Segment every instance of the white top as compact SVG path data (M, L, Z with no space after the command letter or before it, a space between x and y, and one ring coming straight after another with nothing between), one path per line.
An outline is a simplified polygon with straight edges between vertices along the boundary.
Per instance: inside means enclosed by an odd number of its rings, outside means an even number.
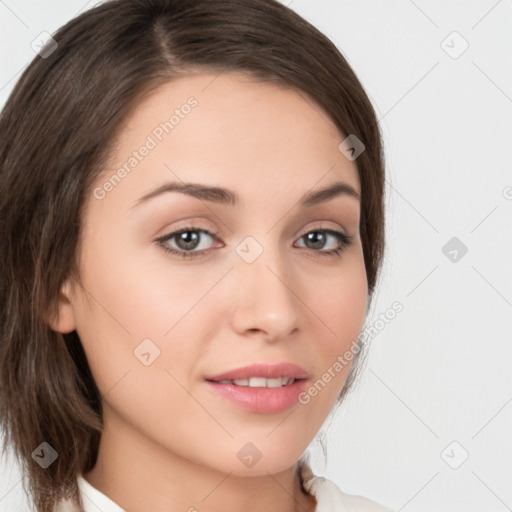
M310 467L305 463L300 466L301 478L305 490L316 498L317 504L315 512L393 512L392 510L361 496L343 493L336 484L327 478L313 475ZM92 485L80 475L77 478L78 487L83 504L83 512L127 512ZM76 512L77 510L70 501L63 501L53 511L58 512Z

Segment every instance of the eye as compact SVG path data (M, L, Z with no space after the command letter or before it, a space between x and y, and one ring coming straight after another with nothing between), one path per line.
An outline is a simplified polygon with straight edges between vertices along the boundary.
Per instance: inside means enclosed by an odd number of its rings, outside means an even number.
M200 235L206 235L212 239L216 239L216 234L213 234L206 230L196 227L190 226L171 233L157 239L156 242L167 252L185 258L192 258L201 256L205 253L207 248L203 248L199 250L195 250L201 245L201 238L205 237ZM170 247L168 243L174 239L176 239L175 243L178 245L178 249Z
M210 247L211 243L204 243L204 238L208 238L218 241L217 236L217 232L213 234L206 230L197 227L189 226L165 235L154 240L167 252L185 259L200 257L204 256ZM314 253L318 253L318 256L339 256L345 249L351 245L353 237L342 232L330 229L316 229L308 232L300 237L299 240L305 239L305 248L310 249ZM330 238L333 248L325 250L324 247ZM172 240L175 245L174 248L171 244Z
M330 229L314 229L301 236L299 240L306 239L306 248L311 248L320 255L333 256L339 256L345 249L351 245L353 237L342 232ZM329 237L334 240L334 248L327 250L318 251L317 249L324 247Z

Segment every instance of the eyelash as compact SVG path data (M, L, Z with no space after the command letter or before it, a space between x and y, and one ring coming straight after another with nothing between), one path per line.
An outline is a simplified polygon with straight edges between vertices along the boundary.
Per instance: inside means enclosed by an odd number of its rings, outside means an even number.
M162 247L163 250L167 252L185 259L191 259L203 256L208 250L194 251L184 251L170 248L165 242L183 233L190 232L199 232L204 233L210 236L217 241L217 233L211 233L207 230L198 227L190 226L170 233L156 239L155 242ZM318 253L319 257L325 256L330 257L340 257L342 252L352 244L353 237L342 232L325 228L316 228L305 233L300 239L311 233L315 233L319 232L332 235L337 238L339 244L336 249L326 250L328 251L311 249L311 251Z

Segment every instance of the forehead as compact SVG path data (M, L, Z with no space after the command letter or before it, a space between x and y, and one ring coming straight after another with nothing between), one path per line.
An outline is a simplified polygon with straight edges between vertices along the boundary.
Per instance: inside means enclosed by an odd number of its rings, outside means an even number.
M123 195L139 196L165 181L183 180L229 186L238 190L240 197L260 195L268 197L274 188L301 196L305 189L335 181L343 180L359 191L359 182L356 164L343 156L338 147L345 136L337 129L329 115L305 93L275 83L256 81L243 73L231 72L219 74L198 73L183 77L163 85L141 99L124 121L116 146L102 180L124 166ZM115 195L122 189L116 186Z

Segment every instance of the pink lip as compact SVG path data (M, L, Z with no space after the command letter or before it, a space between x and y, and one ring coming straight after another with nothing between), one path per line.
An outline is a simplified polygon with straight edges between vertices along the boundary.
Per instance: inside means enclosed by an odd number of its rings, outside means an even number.
M242 386L237 386L233 384L222 384L212 381L206 381L207 386L212 390L235 403L236 405L245 410L262 414L271 414L280 412L289 408L297 403L299 395L305 391L307 384L307 379L297 380L290 385L277 388L254 388Z
M255 364L236 369L220 374L204 377L208 381L214 381L218 382L223 380L246 379L253 377L275 378L282 377L293 378L297 380L302 379L306 379L309 377L307 371L303 368L297 365L290 363L281 363L272 365L266 364Z
M305 390L309 375L305 369L292 363L270 364L254 364L219 374L206 377L206 383L209 388L224 397L230 400L243 409L257 413L270 414L286 410L298 402L298 396ZM268 379L282 377L296 379L292 384L276 388L253 388L246 386L239 386L232 384L222 384L218 381L241 379L248 379L252 377L263 377Z

